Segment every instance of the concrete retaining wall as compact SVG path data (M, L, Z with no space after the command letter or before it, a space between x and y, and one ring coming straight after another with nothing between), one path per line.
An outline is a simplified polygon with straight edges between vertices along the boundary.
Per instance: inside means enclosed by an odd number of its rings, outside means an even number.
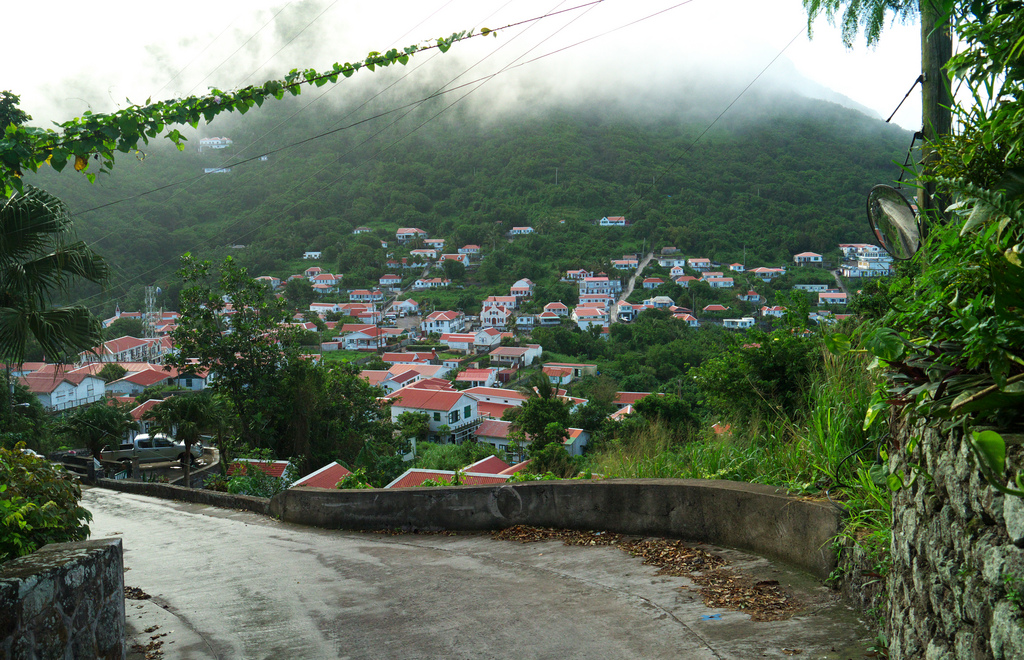
M167 484L121 480L99 479L96 485L101 487L119 491L168 499L221 507L246 510L265 515L269 512L269 499L242 495L238 495L196 488L189 488Z
M493 530L518 524L575 529L598 529L634 535L654 535L678 537L692 541L748 550L796 565L824 580L835 566L836 558L830 543L840 528L840 513L830 504L795 499L774 487L726 481L684 480L604 480L600 481L550 481L494 486L356 490L290 489L272 498L269 513L286 521L319 527L348 529Z
M126 657L124 640L125 620L122 546L120 539L104 539L72 543L50 544L30 555L5 563L0 570L0 658L23 658L27 660L78 658L122 659Z

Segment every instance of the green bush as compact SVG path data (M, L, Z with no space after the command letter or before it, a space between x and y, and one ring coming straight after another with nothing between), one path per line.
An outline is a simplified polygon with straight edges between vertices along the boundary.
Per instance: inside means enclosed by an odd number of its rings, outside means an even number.
M89 534L88 522L92 515L80 506L81 492L78 482L61 467L54 465L42 458L23 453L24 444L20 444L13 449L0 449L0 562L26 555L49 543L84 540Z
M247 463L239 463L236 473L228 480L226 487L228 493L247 495L258 497L270 498L288 488L295 479L294 470L289 464L281 478L272 477L267 475L255 465Z

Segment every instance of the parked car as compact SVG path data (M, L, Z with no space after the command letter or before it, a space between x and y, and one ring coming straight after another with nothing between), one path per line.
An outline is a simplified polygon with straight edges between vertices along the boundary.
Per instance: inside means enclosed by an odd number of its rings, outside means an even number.
M184 462L186 460L185 445L164 434L139 434L130 442L121 443L115 451L106 446L101 451L101 460L121 463L129 467L133 459L137 458L142 463L174 461ZM191 447L191 460L194 464L198 458L202 456L203 449L201 441Z

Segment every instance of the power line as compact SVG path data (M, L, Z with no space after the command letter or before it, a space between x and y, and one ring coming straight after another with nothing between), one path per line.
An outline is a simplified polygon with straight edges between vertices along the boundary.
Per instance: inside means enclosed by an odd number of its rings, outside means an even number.
M794 36L777 54L733 99L691 143L683 152L669 163L650 185L643 188L637 198L625 209L624 214L629 212L636 204L642 201L645 191L654 189L658 182L674 168L718 122L745 94L784 53L796 40L803 32L805 28L801 28Z
M342 127L328 131L292 144L288 145L267 153L270 154L320 138L358 125L399 111L403 109L414 107L439 96L473 85L477 84L481 85L499 74L494 73L460 85L447 89L442 88L435 92L417 101L378 114ZM505 72L543 59L562 52L570 48L581 45L598 38L611 34L620 30L656 17L677 8L691 3L694 0L685 0L666 8L599 34L593 37L581 40L569 46L559 48L526 61L515 64L508 65L497 73ZM535 22L545 18L577 10L583 8L588 8L600 4L604 0L594 0L594 1L563 10L553 11L541 16L513 23L496 30L505 30L517 26ZM308 177L290 188L293 190L298 186L317 175L325 169L336 163L357 148L365 144L408 114L408 112L369 137L331 162L317 170ZM341 179L339 177L320 187L319 189L288 206L287 208L279 212L275 217L279 217L304 202L309 200L313 196L322 192ZM138 280L158 270L171 263L175 259L170 259L140 274L131 280ZM240 219L221 229L216 234L221 235L244 221L248 218L240 218ZM408 135L381 149L372 156L367 159L376 157L399 142ZM267 220L251 230L239 236L245 237L260 229L271 221ZM260 156L256 156L233 164L231 166L242 164L258 159ZM103 206L87 210L82 213L101 208L126 200L120 200ZM410 134L421 127L428 122L424 122L408 133ZM441 114L443 110L430 118L432 119ZM113 299L116 300L125 297L126 294ZM557 30L560 31L569 25L568 24ZM138 197L149 193L143 193L133 197ZM102 294L97 294L89 298L95 298ZM555 35L552 34L543 41L545 41ZM169 184L161 188L165 188L175 184ZM746 87L749 88L757 78ZM758 73L758 78L765 72ZM734 104L735 99L726 110ZM214 237L212 237L206 241L212 241ZM781 52L775 59L783 54ZM469 92L458 100L464 98ZM710 130L710 126L704 131ZM790 43L795 41L796 36ZM87 297L83 302L88 301ZM725 111L719 117L723 116ZM529 49L534 50L536 47Z

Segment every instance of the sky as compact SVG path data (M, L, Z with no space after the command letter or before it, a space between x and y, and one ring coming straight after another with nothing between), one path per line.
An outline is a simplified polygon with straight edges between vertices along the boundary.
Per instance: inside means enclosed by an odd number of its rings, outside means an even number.
M107 112L128 104L205 92L210 86L228 89L281 76L290 68L328 68L332 62L361 60L369 51L409 45L468 28L499 28L557 11L569 11L498 31L497 38L479 38L456 45L446 54L426 53L413 57L408 68L423 84L460 77L458 83L497 73L478 97L513 112L544 96L614 88L624 95L638 95L689 76L721 86L727 98L739 93L771 64L755 85L778 85L802 77L847 97L885 118L895 109L920 72L920 37L918 25L889 24L873 50L859 40L851 51L843 47L838 29L819 19L809 40L801 0L607 0L590 4L591 0L395 0L373 4L348 0L179 0L173 4L115 0L77 1L41 0L4 7L4 23L23 29L6 30L0 45L0 89L16 92L36 126L66 120L88 111ZM920 95L915 90L892 121L912 131L920 126ZM321 93L343 96L345 85L381 84L371 76L394 82L403 72L361 73ZM390 101L399 104L407 82L397 83Z

